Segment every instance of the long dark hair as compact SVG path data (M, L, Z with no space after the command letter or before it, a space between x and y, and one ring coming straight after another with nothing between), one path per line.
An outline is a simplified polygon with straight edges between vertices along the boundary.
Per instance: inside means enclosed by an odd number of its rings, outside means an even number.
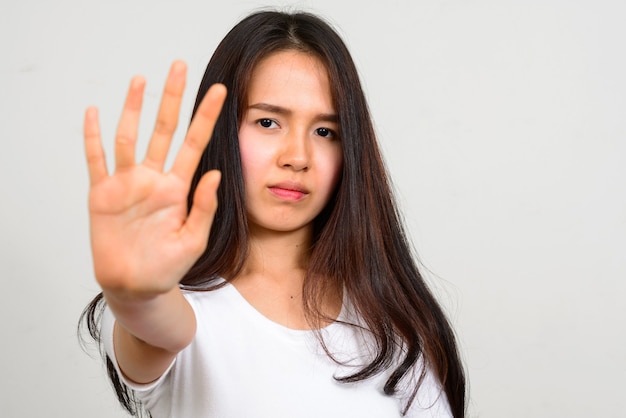
M220 278L232 279L241 269L248 251L248 230L238 138L238 128L247 97L247 90L252 72L258 62L272 53L294 49L315 56L325 65L328 72L335 109L338 113L339 133L343 154L343 171L336 191L327 206L314 221L314 239L303 291L303 297L308 319L314 324L322 318L320 304L324 296L337 289L345 289L348 299L376 344L376 352L370 362L354 374L336 377L339 381L352 382L366 379L390 367L394 368L384 387L385 393L393 395L402 379L409 379L420 361L435 374L442 386L455 418L465 416L465 379L453 331L441 308L427 287L417 267L395 203L385 167L378 147L367 104L354 63L344 43L330 25L312 14L265 11L252 14L236 25L225 37L210 60L198 91L194 113L210 86L217 82L227 86L229 93L209 144L197 168L189 194L189 204L201 176L210 169L222 171L222 182L218 192L219 203L206 251L180 282L182 286L197 290L211 290L220 286ZM101 294L85 309L81 318L95 339L99 340L97 317L102 301ZM107 357L109 372L121 403L132 413L137 412L132 394L120 381ZM413 401L425 372L421 373L406 407Z

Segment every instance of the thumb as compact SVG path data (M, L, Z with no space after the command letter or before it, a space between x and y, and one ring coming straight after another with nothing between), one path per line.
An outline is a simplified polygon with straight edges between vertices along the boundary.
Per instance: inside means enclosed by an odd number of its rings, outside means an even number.
M194 247L198 246L202 247L200 252L204 251L209 233L218 204L217 199L217 191L221 178L221 173L216 170L211 170L202 177L198 184L194 193L193 202L190 212L184 227L184 234L188 236L194 244Z

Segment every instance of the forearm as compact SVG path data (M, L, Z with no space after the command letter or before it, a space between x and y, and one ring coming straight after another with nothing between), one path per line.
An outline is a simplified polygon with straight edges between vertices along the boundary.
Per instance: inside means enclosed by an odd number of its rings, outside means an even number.
M141 383L156 379L164 372L178 352L190 344L195 335L196 325L194 312L178 288L179 280L205 250L217 205L216 193L220 180L220 172L212 171L204 175L196 187L192 206L188 205L189 188L199 162L206 148L226 96L226 89L222 84L211 87L204 97L190 125L183 144L170 170L164 171L168 151L176 126L186 78L186 64L174 62L167 79L155 129L144 162L136 163L135 149L145 83L143 77L134 77L131 83L115 137L115 170L110 175L103 148L97 110L94 106L86 109L84 126L85 152L90 178L89 206L91 239L95 275L110 309L116 318L113 343L118 365L127 377Z
M138 383L147 383L160 377L171 363L178 352L185 348L194 339L196 327L195 314L177 286L167 293L155 297L138 299L120 295L110 291L104 291L104 295L110 308L116 319L116 324L114 330L114 347L118 365L127 378Z

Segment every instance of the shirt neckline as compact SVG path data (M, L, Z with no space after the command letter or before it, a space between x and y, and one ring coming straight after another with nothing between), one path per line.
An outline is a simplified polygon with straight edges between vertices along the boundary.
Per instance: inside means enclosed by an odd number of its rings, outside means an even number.
M252 319L263 324L268 325L282 332L283 333L301 337L314 335L316 331L329 332L338 326L345 319L346 301L345 291L344 294L341 309L335 321L317 330L313 329L297 329L288 327L269 318L256 309L239 291L235 286L230 283L226 283L223 288L227 291L230 292L232 297L236 299L245 310L247 315Z

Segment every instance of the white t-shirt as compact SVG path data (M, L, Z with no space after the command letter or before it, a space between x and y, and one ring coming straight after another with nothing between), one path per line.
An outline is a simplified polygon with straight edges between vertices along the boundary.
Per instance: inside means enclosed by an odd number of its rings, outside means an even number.
M406 404L405 395L390 396L384 395L382 389L390 371L360 382L346 384L337 382L333 377L348 375L367 359L367 344L358 330L340 323L333 323L322 330L328 348L342 361L347 361L350 365L339 365L327 356L312 331L295 330L287 328L268 319L251 306L232 285L228 284L218 290L198 292L184 292L195 313L197 320L197 331L193 342L180 353L165 374L155 382L145 385L137 385L124 379L118 369L123 381L135 391L154 418L256 418L309 417L313 418L354 417L399 417ZM447 418L451 416L446 397L432 375L428 374L406 416L414 418ZM113 347L113 330L114 316L107 308L102 321L102 334L105 349L117 368ZM345 304L339 319L346 319L349 315Z

